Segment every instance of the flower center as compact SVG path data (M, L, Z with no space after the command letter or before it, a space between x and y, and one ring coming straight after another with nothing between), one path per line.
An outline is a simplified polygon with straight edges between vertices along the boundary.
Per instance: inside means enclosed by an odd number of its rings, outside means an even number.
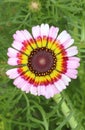
M46 63L46 59L44 58L40 58L39 63L41 65L45 65Z
M33 72L34 73L36 74L34 75L42 76L50 74L55 68L56 66L56 57L53 51L44 47L45 48L38 48L34 50L33 50L28 58L28 66L29 70Z

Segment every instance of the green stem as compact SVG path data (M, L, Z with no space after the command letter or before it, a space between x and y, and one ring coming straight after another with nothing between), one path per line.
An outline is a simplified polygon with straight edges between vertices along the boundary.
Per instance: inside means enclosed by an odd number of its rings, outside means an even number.
M65 101L63 101L61 105L61 109L65 117L69 116L70 112L71 112ZM70 119L68 120L69 124L72 129L76 128L78 126L78 122L76 120L73 115L72 115ZM58 94L54 96L53 98L57 104L58 103L62 100L62 95L60 94Z
M85 26L84 19L82 19L82 23L81 34L81 42L85 42Z

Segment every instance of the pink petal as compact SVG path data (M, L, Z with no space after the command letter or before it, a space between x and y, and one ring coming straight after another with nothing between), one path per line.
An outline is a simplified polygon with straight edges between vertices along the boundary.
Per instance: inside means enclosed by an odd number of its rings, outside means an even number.
M25 29L26 30L21 31L26 39L26 40L30 41L28 40L32 39L32 37L30 33Z
M20 86L21 90L26 92L27 93L31 92L30 91L31 84L29 83L27 83L29 82L23 79L23 83L24 83L22 87L22 83Z
M47 99L53 97L54 95L59 93L60 91L56 88L54 84L48 84L50 85L46 86L46 91L45 95L44 95Z
M41 37L46 36L48 37L49 31L49 25L47 24L41 24Z
M74 61L80 62L80 58L76 57L70 57L67 59L71 60L75 60Z
M63 73L61 79L63 81L66 86L68 86L70 81L71 81L71 79L65 75Z
M45 97L48 99L54 96L54 93L52 85L48 85L47 87L46 85L46 92Z
M36 92L36 88L32 86L34 85L32 85L27 81L22 78L23 77L19 77L15 79L13 83L15 86L18 86L16 87L21 89L21 90L26 92L27 93L32 92L30 93L36 95L37 93Z
M58 89L54 86L56 85L50 84L52 85L44 86L45 85L38 86L38 96L42 95L46 97L47 99L52 97L56 94L59 93Z
M52 26L51 25L49 32L49 36L47 37L50 37L54 39L56 38L59 30L59 28Z
M77 77L78 71L74 69L67 69L67 72L65 74L69 77L73 79L76 79Z
M55 86L54 84L53 87L54 95L60 93L60 92Z
M74 39L69 39L62 44L63 45L65 49L69 47L74 43Z
M36 26L32 27L32 32L33 36L35 39L41 36L40 33L40 26Z
M38 96L42 95L45 96L46 92L46 87L43 85L39 86L38 86L37 90L38 88L37 92L38 90Z
M8 47L8 51L7 55L12 58L18 57L17 56L18 53L20 53L16 50L10 47L9 49Z
M37 87L36 87L32 85L30 87L30 93L34 95L37 95Z
M15 69L11 69L6 72L6 73L9 77L10 79L14 79L20 75L17 70L19 69L17 68L13 68Z
M25 41L26 40L27 40L24 36L22 32L21 33L22 29L21 31L16 31L16 34L13 35L13 37L16 41L21 42Z
M77 61L73 60L69 60L68 62L67 60L67 68L69 68L74 69L79 67L80 65L81 64Z
M30 92L30 84L26 84L25 87L25 92L28 93Z
M64 90L66 87L64 83L60 78L57 82L59 85L60 87L61 85Z
M38 96L42 95L42 92L41 87L43 86L38 85L37 88Z
M21 84L25 82L24 81L21 77L19 77L15 79L13 83L16 87L17 85L17 88L21 88Z
M73 46L67 49L66 50L67 56L73 56L79 53L78 52L78 51L76 46Z
M57 39L60 43L61 44L65 42L72 37L66 32L68 31L63 30L65 31L63 31L58 35Z
M8 60L8 64L13 66L18 65L18 58L9 58Z
M17 85L17 88L22 88L24 87L22 86L27 84L27 81L26 81L22 78L20 76L16 78L13 83L16 87Z
M64 89L60 86L59 85L56 81L54 84L58 91L60 92Z
M30 86L28 82L26 80L24 83L23 81L23 86L21 86L22 84L19 86L21 89L21 90L26 92L26 93L30 91Z
M54 83L56 87L60 92L64 89L66 88L66 87L63 81L59 79L58 81Z
M20 42L16 41L15 40L12 44L13 47L18 50L22 50L21 49L23 46L24 45Z

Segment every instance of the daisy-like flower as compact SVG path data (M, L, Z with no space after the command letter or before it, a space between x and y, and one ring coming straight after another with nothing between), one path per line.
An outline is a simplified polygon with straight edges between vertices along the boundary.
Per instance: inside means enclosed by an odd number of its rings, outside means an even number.
M8 51L7 55L9 56L8 60L8 64L12 66L15 66L15 68L9 70L5 73L9 76L10 79L14 79L14 80L13 84L19 88L27 93L29 93L40 96L41 95L45 96L47 98L53 97L55 94L59 93L68 86L71 79L76 79L77 77L77 73L78 73L76 69L78 68L80 59L74 56L75 55L78 53L77 47L75 46L71 46L74 42L74 41L69 34L65 30L63 31L58 35L59 28L57 27L51 26L50 28L48 24L41 24L41 26L36 26L32 27L32 35L26 30L16 31L16 34L13 35L14 40L12 44L12 47L8 48Z

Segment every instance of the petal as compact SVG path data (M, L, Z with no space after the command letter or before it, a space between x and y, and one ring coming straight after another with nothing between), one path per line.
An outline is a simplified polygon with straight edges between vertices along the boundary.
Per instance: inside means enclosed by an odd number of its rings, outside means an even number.
M76 46L73 46L67 49L66 50L67 56L73 56L79 53L78 52L78 51Z
M68 84L69 86L69 82L72 80L70 78L63 74L62 75L61 79L67 87Z
M49 32L49 36L47 37L50 37L54 39L56 38L59 30L59 28L52 26L51 25Z
M26 81L23 82L23 84L21 84L21 86L19 86L21 88L22 91L24 91L27 93L30 91L30 84ZM22 86L23 85L23 86Z
M52 85L44 86L45 85L38 86L38 96L42 95L46 97L47 99L54 96L55 94L59 93L58 89L54 86L56 85L50 84Z
M25 93L28 93L30 92L30 84L29 83L22 86L24 87L20 90L27 92Z
M46 86L42 85L40 86L38 86L37 90L38 88L37 92L38 90L38 96L42 95L45 96L46 92Z
M66 88L66 87L63 81L59 79L58 81L54 83L56 87L60 92L64 89Z
M13 47L18 50L22 50L20 49L24 46L23 45L22 43L18 41L14 41L12 44Z
M41 24L41 29L40 27L41 31L41 37L46 36L48 37L49 31L49 25L47 24Z
M10 47L9 49L8 47L8 51L7 55L12 58L18 57L17 56L18 53L20 53L16 50Z
M63 31L58 35L57 39L60 43L61 44L65 42L66 41L72 37L66 32L68 31L63 30L65 31Z
M30 33L25 29L26 30L21 31L26 39L26 40L30 41L28 40L32 39L32 37Z
M69 47L74 43L74 39L70 39L66 41L61 45L63 45L65 49Z
M60 93L60 91L56 88L54 84L48 84L50 85L46 86L46 92L45 96L46 98L50 98L54 96L56 94Z
M28 93L30 92L30 84L27 84L25 87L25 92Z
M21 88L21 90L28 92L29 92L30 83L29 85L28 81L25 80L20 76L16 78L13 83L16 87L17 85L17 88Z
M37 86L38 96L42 95L42 89L41 91L42 86L39 85Z
M63 90L61 86L59 86L59 85L56 81L54 84L58 91L61 92Z
M18 58L9 58L8 60L8 64L13 66L18 65Z
M19 77L15 79L13 83L16 87L17 85L17 88L22 88L23 86L24 83L25 85L25 80L23 78Z
M34 95L37 95L37 87L33 86L32 84L30 88L30 93Z
M54 95L60 93L60 92L55 86L55 84L53 87Z
M57 83L61 86L62 86L63 89L67 88L66 87L64 83L60 78Z
M33 36L35 39L39 37L40 37L40 26L39 25L37 26L32 27L32 32Z
M67 72L64 74L73 79L75 79L77 78L78 71L75 69L67 69Z
M18 68L13 68L15 69L11 69L6 72L6 73L9 77L10 79L14 79L20 75L18 72Z
M47 86L46 87L46 92L45 97L48 99L54 96L53 85L49 85Z
M17 41L22 42L26 40L27 40L24 36L22 32L21 33L22 29L21 31L16 31L16 34L13 35L13 38Z
M28 57L26 55L22 55L22 57L14 58L9 58L8 60L8 64L13 66L18 65L23 65L21 64L26 65L27 65L28 61Z
M73 69L74 67L74 69L79 67L80 65L81 64L77 61L73 60L69 60L68 62L67 60L67 68L69 68Z
M70 57L67 59L71 60L75 60L74 61L80 62L80 58L76 57Z

